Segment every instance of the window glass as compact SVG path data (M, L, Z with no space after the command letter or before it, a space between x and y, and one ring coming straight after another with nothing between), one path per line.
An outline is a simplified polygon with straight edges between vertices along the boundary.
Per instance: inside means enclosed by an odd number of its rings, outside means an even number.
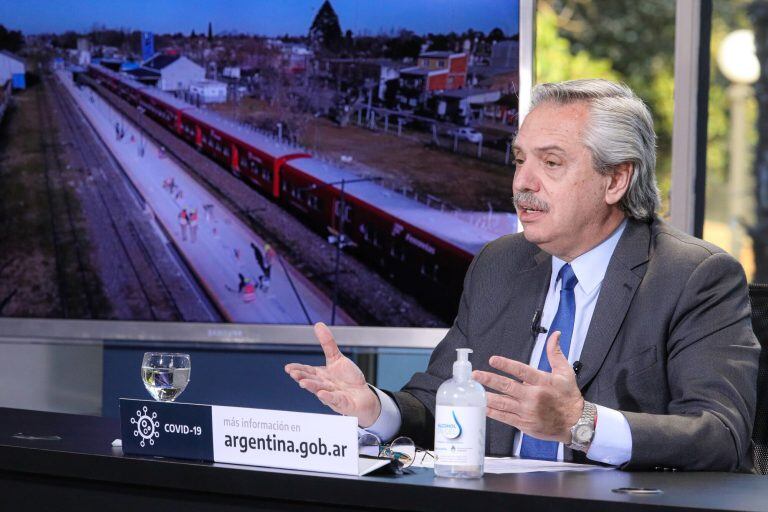
M764 246L768 238L768 214L764 213L768 203L768 167L768 157L755 158L768 150L768 135L758 129L758 112L768 109L768 99L759 105L757 90L768 91L768 80L764 77L756 82L759 63L754 54L755 48L765 56L768 49L766 30L768 26L768 6L764 3L737 0L729 2L714 2L710 51L710 84L707 129L708 135L704 238L729 252L741 262L749 280L768 283L768 260ZM755 33L763 33L763 39L753 37Z

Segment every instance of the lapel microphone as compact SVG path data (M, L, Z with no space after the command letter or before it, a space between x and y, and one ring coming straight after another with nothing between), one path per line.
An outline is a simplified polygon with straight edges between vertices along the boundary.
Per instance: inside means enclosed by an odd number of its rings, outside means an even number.
M535 335L541 334L545 334L549 331L545 327L541 326L541 318L543 311L540 307L540 309L536 310L532 319L531 328L531 333Z
M541 326L541 317L543 312L541 308L534 313L531 325L531 332L534 336L534 338L539 334L545 334L549 331L545 327ZM573 364L572 366L575 374L578 376L583 366L582 362L577 360Z

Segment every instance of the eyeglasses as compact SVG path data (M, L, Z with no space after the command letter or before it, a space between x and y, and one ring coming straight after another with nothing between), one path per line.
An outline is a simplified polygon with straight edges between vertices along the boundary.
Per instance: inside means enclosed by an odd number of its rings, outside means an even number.
M359 452L361 456L368 457L387 458L392 460L397 470L402 470L411 466L416 458L416 448L414 443L409 437L398 437L388 444L383 444L378 437L370 433L365 433L358 438Z

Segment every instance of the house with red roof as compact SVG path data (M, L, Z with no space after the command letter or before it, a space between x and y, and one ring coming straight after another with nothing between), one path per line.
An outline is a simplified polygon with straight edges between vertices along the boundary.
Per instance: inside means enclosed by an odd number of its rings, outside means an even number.
M400 69L400 90L398 95L399 103L414 107L424 102L432 93L460 89L465 87L467 80L468 54L443 51L429 51L421 54L418 59L418 66Z

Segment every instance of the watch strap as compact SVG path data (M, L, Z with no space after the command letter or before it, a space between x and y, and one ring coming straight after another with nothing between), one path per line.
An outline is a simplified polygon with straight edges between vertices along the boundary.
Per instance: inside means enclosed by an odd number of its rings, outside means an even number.
M569 449L582 451L586 453L594 437L597 421L597 406L594 404L585 400L581 416L577 423L571 427L570 431L571 431L572 440L570 444L566 445ZM576 437L576 430L582 426L586 426L592 429L592 434L588 442L582 443L577 442Z

